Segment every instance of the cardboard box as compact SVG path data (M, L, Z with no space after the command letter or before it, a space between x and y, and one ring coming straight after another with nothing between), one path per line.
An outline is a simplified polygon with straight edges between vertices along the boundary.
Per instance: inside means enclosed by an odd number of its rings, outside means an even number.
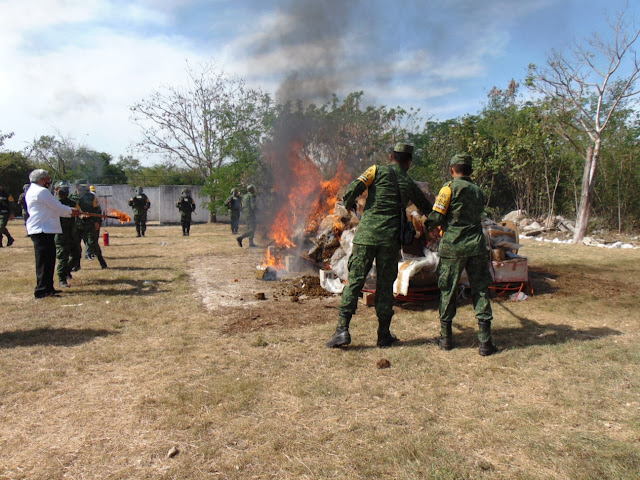
M524 257L520 258L502 261L492 261L492 275L495 283L520 282L528 282L528 259Z

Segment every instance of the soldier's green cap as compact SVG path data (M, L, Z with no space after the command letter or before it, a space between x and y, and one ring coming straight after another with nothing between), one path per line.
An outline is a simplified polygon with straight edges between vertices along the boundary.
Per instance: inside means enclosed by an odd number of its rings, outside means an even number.
M393 152L404 153L413 154L414 150L414 145L400 142L397 142L394 147Z
M256 187L253 185L248 185L247 190L247 191L256 190Z
M465 165L472 166L473 161L471 155L467 154L456 154L451 158L450 162L450 166L457 165Z
M74 182L77 185L88 185L89 182L85 179L79 179Z

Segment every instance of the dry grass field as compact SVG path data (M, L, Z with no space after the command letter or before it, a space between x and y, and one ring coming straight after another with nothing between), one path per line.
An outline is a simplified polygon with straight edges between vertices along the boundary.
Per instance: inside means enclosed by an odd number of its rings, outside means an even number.
M323 344L335 329L337 297L291 300L284 283L255 280L254 269L262 254L262 249L239 249L227 225L194 225L191 237L181 237L180 227L150 227L146 238L136 238L133 227L110 228L111 245L103 249L110 268L102 272L96 261L85 261L62 297L33 300L34 274L33 246L17 220L9 225L17 240L13 247L0 249L0 479L629 479L640 478L640 250L616 250L527 242L521 253L530 257L536 294L523 302L494 301L494 338L503 351L486 359L477 354L477 329L470 305L461 306L453 333L458 349L442 353L435 343L439 330L435 304L397 306L392 329L402 341L395 349L375 349L375 312L362 306L351 327L353 345L343 350L327 349ZM385 357L392 367L378 370L375 363ZM254 299L257 292L265 292L265 301Z

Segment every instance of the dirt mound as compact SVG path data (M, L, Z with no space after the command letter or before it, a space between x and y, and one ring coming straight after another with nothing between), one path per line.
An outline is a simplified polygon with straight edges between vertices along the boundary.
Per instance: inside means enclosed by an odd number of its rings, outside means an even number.
M291 298L291 301L296 302L304 298L311 298L330 297L334 295L320 286L320 281L319 277L308 275L290 280L290 286L288 290L288 294Z

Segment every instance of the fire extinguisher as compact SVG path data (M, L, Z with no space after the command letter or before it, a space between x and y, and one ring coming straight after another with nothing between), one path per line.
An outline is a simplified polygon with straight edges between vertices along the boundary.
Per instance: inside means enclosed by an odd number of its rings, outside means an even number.
M108 231L105 230L103 233L103 244L104 246L108 246L109 244L109 235Z

